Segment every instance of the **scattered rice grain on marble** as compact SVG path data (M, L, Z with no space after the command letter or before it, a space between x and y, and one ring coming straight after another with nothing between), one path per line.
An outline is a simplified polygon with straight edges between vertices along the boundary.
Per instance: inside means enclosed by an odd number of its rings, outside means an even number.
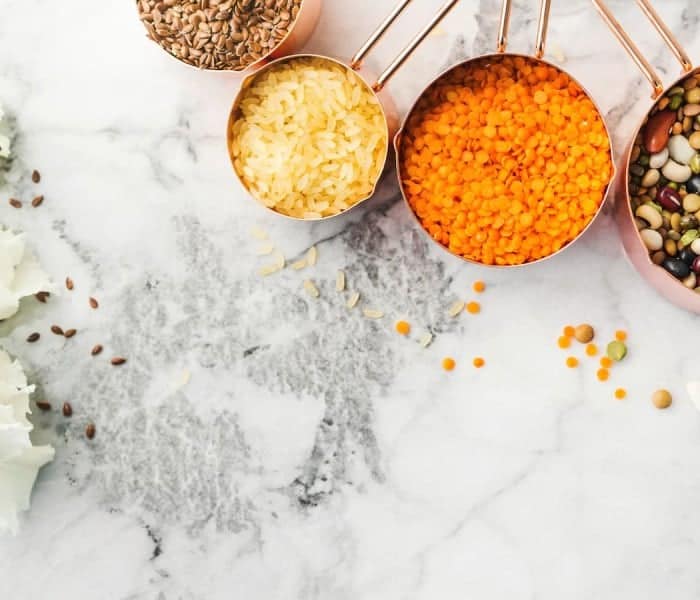
M317 298L321 295L317 287L313 281L308 279L303 282L304 288L309 295L314 298Z
M302 259L292 263L291 267L292 269L297 271L302 270L307 267L307 263L306 259Z
M267 232L256 226L251 229L251 235L255 238L259 240L263 241L268 239L268 235Z
M448 312L450 317L455 317L459 315L463 311L465 307L465 303L462 301L455 301L450 307Z
M419 343L423 348L425 348L429 347L433 340L433 335L429 332L427 332L420 338Z
M373 309L364 309L363 312L364 316L369 319L380 319L384 317L384 313L381 311Z
M266 244L261 246L260 246L257 251L257 255L262 256L271 255L274 251L274 246L271 244Z
M344 271L340 270L337 272L336 279L336 291L341 292L345 290L346 283L346 279Z
M308 251L307 256L307 261L309 266L315 266L317 262L318 256L318 252L316 246L312 246Z
M352 309L357 305L360 299L360 293L356 291L351 294L346 304L347 308Z

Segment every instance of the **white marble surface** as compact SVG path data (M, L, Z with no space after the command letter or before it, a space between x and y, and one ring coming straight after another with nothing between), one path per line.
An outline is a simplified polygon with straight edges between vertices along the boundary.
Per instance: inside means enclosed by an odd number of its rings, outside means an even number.
M185 69L146 41L130 1L0 0L0 102L16 116L20 129L18 173L38 167L44 176L40 187L23 182L0 193L0 223L28 233L43 264L58 282L70 274L77 287L46 305L25 301L20 316L0 325L0 343L21 360L44 396L56 405L71 400L75 417L34 414L38 439L54 443L57 460L42 471L19 537L0 539L0 597L15 600L55 598L322 600L430 600L693 599L700 597L700 415L684 387L700 377L699 318L674 309L649 289L626 262L608 213L578 245L546 264L510 273L463 266L424 241L398 200L391 174L367 208L330 224L307 226L272 218L245 197L232 178L223 140L227 111L237 86L231 77ZM620 150L650 103L649 89L585 0L555 2L548 53L588 86L606 115ZM493 48L498 1L464 2L390 85L403 110L441 67ZM567 371L555 342L562 324L580 321L595 323L603 343L617 327L630 331L630 356L606 385L596 381L593 361L576 371ZM311 49L348 56L394 2L390 0L328 0ZM317 303L304 297L299 273L260 279L252 226L262 227L289 258L316 244L321 257L312 274L324 293ZM631 0L611 3L669 82L679 69ZM700 57L700 6L693 0L658 0L658 6L694 57ZM384 65L441 0L417 0L370 62ZM371 305L387 311L386 323L376 324L346 310L331 287L338 267ZM533 47L536 1L516 3L510 48L524 53ZM481 316L449 320L444 312L456 297L470 298L470 283L478 277L489 282ZM393 319L405 313L417 327L432 326L438 337L426 351L390 332ZM13 210L5 200L12 193L28 199L38 188L47 198L41 209ZM676 404L664 414L653 409L648 396L660 385L673 390ZM53 322L80 330L65 344L47 332ZM458 369L448 376L438 366L447 353L458 358ZM97 423L97 437L88 444L81 432L89 419ZM121 370L106 364L113 353L130 357ZM88 350L98 341L106 346L105 357L92 360ZM631 392L624 403L611 398L618 384ZM36 346L23 341L34 329L45 333ZM489 363L478 373L469 365L476 354ZM89 294L101 299L99 312L87 308Z

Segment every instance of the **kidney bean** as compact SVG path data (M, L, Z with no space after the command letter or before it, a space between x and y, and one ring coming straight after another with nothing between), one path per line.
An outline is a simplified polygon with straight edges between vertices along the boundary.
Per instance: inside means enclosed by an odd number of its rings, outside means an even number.
M649 119L644 131L644 145L649 153L654 154L661 152L666 147L670 137L670 130L676 120L676 111L665 110L657 113Z
M657 202L664 208L672 212L679 212L682 207L682 199L677 191L669 187L664 187L659 189L656 198Z

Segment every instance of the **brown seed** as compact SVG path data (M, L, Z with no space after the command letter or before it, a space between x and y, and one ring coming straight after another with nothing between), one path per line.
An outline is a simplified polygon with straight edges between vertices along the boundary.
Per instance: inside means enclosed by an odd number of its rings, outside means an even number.
M52 327L51 325L51 331L56 335L63 336L64 334L64 332L62 328L57 325L53 325Z
M33 343L39 340L40 338L40 333L36 332L34 332L27 337L26 341L29 343Z
M33 183L39 183L41 180L41 176L39 171L35 169L32 173L31 178Z
M35 297L38 301L42 303L46 303L47 299L50 297L50 293L45 291L41 291L37 293L36 292Z
M39 409L45 412L51 410L51 405L49 402L45 401L41 400L43 401L36 401L36 404Z
M655 392L652 397L652 401L655 407L661 410L667 409L671 406L672 402L672 397L669 391L662 389Z
M32 207L36 208L40 206L43 202L44 201L44 197L43 195L39 195L32 199Z
M576 327L575 332L575 338L581 343L588 343L592 341L594 337L595 333L593 327L587 324L583 324Z
M74 284L73 280L69 277L67 277L65 281L65 285L66 287L69 291L74 289Z
M85 434L88 439L92 439L95 437L96 431L96 427L94 423L90 423L86 426L85 433Z
M127 361L127 359L122 357L113 357L111 360L111 364L115 366L119 366L125 364Z
M96 309L99 307L99 303L98 302L94 297L90 297L89 300L89 304L91 308Z
M94 346L91 351L91 355L94 356L98 355L102 352L103 348L103 346L99 344L98 344Z
M62 407L62 412L64 417L71 417L73 413L73 410L71 404L65 401Z
M13 207L17 209L23 208L22 207L22 202L17 199L13 198L9 198L9 204Z
M73 329L69 329L64 332L64 337L67 338L71 338L75 336L77 332L77 330L72 328Z

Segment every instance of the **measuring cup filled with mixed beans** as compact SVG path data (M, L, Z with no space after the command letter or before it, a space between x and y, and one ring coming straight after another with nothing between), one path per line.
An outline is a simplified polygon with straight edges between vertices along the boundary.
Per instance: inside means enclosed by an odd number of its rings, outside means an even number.
M445 249L466 261L488 266L509 267L535 263L554 256L577 240L600 213L615 171L609 132L596 104L578 82L560 68L543 60L551 1L541 1L535 56L506 53L511 1L503 1L496 54L470 59L446 71L420 95L395 141L398 175L403 196L424 231Z
M146 29L148 37L169 54L181 62L201 70L226 71L242 74L252 72L270 60L297 52L311 36L319 20L321 12L321 0L135 0L140 19Z
M624 176L619 179L617 187L616 216L625 249L634 266L658 291L675 304L693 312L700 313L700 69L694 69L688 56L648 0L636 0L680 62L684 75L665 91L658 76L606 6L601 0L593 0L601 15L652 84L655 104L637 129L626 153Z
M295 219L314 221L339 216L372 196L383 172L390 146L389 141L398 127L397 109L384 87L387 82L431 31L460 0L448 0L431 21L375 81L361 62L412 0L402 0L350 61L310 54L300 54L276 60L245 79L232 107L227 126L229 156L236 176L251 195L274 213Z

